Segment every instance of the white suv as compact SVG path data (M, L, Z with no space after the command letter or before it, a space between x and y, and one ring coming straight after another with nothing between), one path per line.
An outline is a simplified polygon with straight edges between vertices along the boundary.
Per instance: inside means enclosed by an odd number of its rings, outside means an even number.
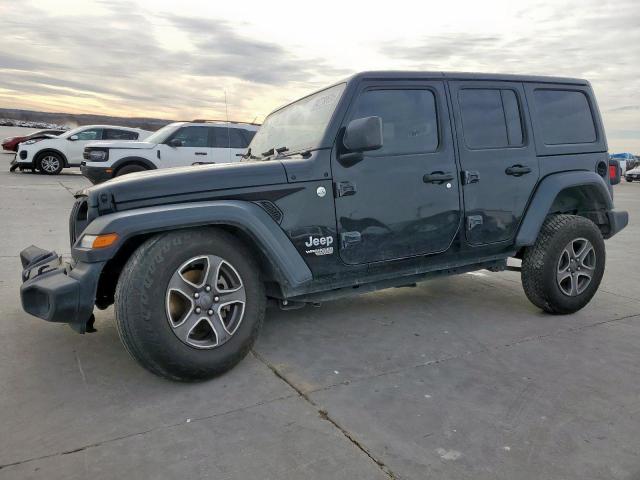
M260 125L248 123L217 121L174 122L162 128L142 142L108 142L97 142L87 145L84 154L84 160L81 165L81 171L93 184L100 183L114 177L134 172L180 166L217 163L227 163L239 161L239 155L244 153Z
M134 128L106 125L89 125L70 130L56 137L33 139L20 144L12 165L12 171L16 168L36 170L43 174L56 175L60 173L63 168L80 166L85 146L97 140L118 141L129 141L145 139L152 133L148 131Z

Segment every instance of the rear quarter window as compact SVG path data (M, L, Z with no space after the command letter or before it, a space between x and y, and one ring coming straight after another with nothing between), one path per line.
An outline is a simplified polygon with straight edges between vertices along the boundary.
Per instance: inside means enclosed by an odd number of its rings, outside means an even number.
M572 90L548 89L535 89L533 95L541 139L545 145L559 145L592 143L597 141L596 127L591 107L588 99L584 92Z

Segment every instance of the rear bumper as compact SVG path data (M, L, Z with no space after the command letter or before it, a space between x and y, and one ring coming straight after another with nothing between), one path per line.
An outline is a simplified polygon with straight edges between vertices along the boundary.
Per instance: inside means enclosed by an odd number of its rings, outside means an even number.
M83 176L90 180L92 184L96 184L101 183L113 178L113 171L111 167L101 167L87 166L83 161L80 166L80 169Z
M628 223L628 212L623 211L609 210L607 214L609 222L609 231L605 238L609 238L611 237L626 227Z
M91 322L98 282L104 262L90 263L66 263L54 252L31 246L21 252L20 256L23 267L22 279L23 283L20 289L21 302L24 310L30 314L47 321L61 323L67 323L75 330L80 333L85 333L91 326Z

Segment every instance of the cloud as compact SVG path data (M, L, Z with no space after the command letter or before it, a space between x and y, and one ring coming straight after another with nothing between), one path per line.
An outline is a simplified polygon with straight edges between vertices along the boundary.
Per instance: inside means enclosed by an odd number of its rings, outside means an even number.
M139 108L150 114L181 116L186 112L202 117L207 111L224 112L225 89L235 104L236 114L251 119L256 116L250 105L255 100L242 91L258 95L270 88L283 87L311 78L348 73L316 58L299 58L278 44L244 36L239 31L240 27L222 20L158 14L140 10L130 2L97 2L97 7L75 15L63 16L30 4L28 16L20 15L17 8L12 12L5 12L2 29L4 42L0 45L0 87L20 92L26 95L52 95L61 94L94 99L88 108L127 109L134 115ZM164 46L158 36L171 32L172 28L186 38L186 45ZM257 112L261 118L268 112Z
M334 75L346 74L347 71L333 67L321 59L313 58L298 58L283 47L271 42L248 38L238 33L234 27L222 20L212 20L172 15L164 18L182 32L188 33L197 49L194 56L195 62L190 65L189 71L194 74L208 76L219 75L237 78L256 83L282 86L292 81L308 79L321 71L325 74Z

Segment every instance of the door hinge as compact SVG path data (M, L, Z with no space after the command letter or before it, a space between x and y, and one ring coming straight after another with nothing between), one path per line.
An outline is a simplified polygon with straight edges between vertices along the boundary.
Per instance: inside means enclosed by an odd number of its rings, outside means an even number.
M467 230L471 230L477 226L483 224L483 217L480 215L471 215L467 217Z
M335 193L336 197L342 197L355 195L356 191L356 185L348 181L343 181L335 184Z
M341 234L341 245L343 249L345 249L360 243L361 241L361 233L356 231L350 232L345 232Z
M461 171L461 183L464 185L476 183L478 183L480 179L480 176L478 171Z

